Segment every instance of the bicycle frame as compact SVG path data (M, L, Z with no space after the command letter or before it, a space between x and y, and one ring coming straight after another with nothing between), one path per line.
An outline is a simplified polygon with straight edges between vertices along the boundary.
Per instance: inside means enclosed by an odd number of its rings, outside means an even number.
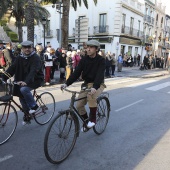
M11 103L14 103L20 110L22 112L26 115L28 115L30 114L26 112L21 106L22 105L19 105L13 98L11 99L7 102L6 103L10 104L8 105L10 109ZM40 99L39 95L37 94L35 89L34 88L33 95L35 97L37 98L35 99ZM40 112L42 111L38 112L35 114L33 115L35 116L43 112ZM7 113L9 116L9 109ZM6 120L7 122L8 117L8 115ZM4 111L6 111L6 107L5 110ZM6 112L2 113L4 114ZM41 100L41 102L42 102L42 101ZM7 108L7 105L6 106ZM3 118L3 117L2 116L2 118Z

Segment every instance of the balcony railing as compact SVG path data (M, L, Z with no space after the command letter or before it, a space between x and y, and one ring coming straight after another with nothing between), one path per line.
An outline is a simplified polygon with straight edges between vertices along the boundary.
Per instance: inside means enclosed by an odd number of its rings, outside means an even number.
M94 26L94 34L105 34L103 33L108 34L109 28L109 26L107 25L103 26Z
M136 29L131 28L126 26L124 26L123 28L122 26L121 33L126 34L132 36L134 36L140 38L143 36L143 32Z
M145 15L144 17L144 21L150 23L154 25L154 18L148 15Z
M53 37L53 30L45 30L45 37L49 38L52 37ZM44 30L42 30L42 34L44 37Z

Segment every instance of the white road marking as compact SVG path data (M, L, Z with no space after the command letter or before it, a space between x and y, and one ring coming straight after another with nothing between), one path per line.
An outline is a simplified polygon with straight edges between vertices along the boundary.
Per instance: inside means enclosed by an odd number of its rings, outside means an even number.
M117 112L127 108L136 104L143 101L145 99L140 99L142 100L139 100L135 102L125 106L114 111L116 111Z
M160 84L147 88L146 89L146 90L157 91L159 90L167 87L170 86L170 82L167 82Z
M8 155L6 156L2 157L4 158L0 158L0 163L5 161L13 157L13 155Z
M150 81L140 82L139 82L127 85L126 87L135 87L147 84L152 83L158 81L156 80L148 80Z

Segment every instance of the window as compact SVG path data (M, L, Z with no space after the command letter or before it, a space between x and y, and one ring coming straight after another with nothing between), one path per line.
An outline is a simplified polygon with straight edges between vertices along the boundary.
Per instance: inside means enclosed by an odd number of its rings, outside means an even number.
M107 32L106 31L106 14L104 13L105 14L100 14L99 27L99 33Z
M140 30L140 26L141 22L142 21L138 20L138 29L137 36L139 37Z
M50 20L47 20L46 23L46 35L49 36L50 36Z
M122 14L122 33L125 33L125 26L126 14Z
M128 55L132 55L132 46L128 46Z
M138 47L135 47L135 56L137 56L138 52Z
M135 18L131 17L130 24L130 35L134 34L133 33L133 29L134 19Z

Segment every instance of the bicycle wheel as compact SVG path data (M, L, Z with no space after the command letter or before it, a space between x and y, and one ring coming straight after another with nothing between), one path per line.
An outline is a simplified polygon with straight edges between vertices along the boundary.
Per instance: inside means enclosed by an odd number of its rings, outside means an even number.
M0 145L1 145L8 141L15 131L16 127L17 127L18 117L16 110L13 106L8 104L9 103L1 103L0 106Z
M38 106L40 107L40 110L38 111L34 114L34 118L37 123L41 125L47 124L52 118L54 114L55 110L55 100L52 94L48 92L43 92L45 93L40 94L37 99L36 101Z
M99 98L98 103L96 117L96 124L93 128L94 132L99 135L103 133L107 125L109 117L110 109L110 105L109 101L107 97L101 96L103 97Z
M54 164L58 164L65 160L69 155L74 147L75 143L76 143L77 135L79 128L79 123L75 116L71 116L71 119L68 115L64 110L63 112L58 114L53 120L49 126L46 132L44 142L44 149L45 155L48 161Z

